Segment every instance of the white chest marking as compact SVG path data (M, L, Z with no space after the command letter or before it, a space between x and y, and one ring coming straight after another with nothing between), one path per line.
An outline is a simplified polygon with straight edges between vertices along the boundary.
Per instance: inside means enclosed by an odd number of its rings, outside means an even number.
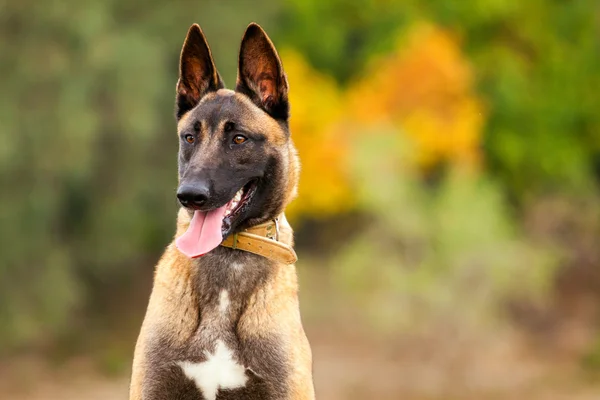
M206 361L199 363L194 363L187 361L178 362L187 378L194 381L199 390L201 391L205 399L210 400L215 400L219 389L232 389L245 386L247 379L244 367L233 360L232 353L220 339L216 343L214 354L205 351Z
M223 290L220 292L219 299L219 305L218 305L220 313L225 313L227 310L229 306L230 302L228 292L227 290Z
M243 264L238 262L233 262L231 265L231 266L234 270L238 272L242 270L243 268Z

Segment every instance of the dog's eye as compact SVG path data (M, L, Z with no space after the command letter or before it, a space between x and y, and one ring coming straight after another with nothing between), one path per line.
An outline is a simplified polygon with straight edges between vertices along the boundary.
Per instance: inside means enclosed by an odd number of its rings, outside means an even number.
M237 144L241 144L245 142L247 139L247 138L241 135L236 135L233 139L233 143Z
M188 134L184 136L185 141L191 144L194 143L195 139L193 135L189 134Z

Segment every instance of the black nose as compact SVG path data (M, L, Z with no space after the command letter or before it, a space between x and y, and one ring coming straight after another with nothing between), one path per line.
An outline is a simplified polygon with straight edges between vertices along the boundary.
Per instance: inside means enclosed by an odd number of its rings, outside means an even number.
M207 201L209 196L209 190L208 185L201 183L193 185L183 185L179 187L177 193L177 197L182 205L189 208L198 209L202 207Z

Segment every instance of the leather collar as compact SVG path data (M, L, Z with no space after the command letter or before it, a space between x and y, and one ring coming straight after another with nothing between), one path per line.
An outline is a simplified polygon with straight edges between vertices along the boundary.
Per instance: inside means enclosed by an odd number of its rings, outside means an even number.
M251 227L243 231L228 236L221 244L221 246L245 251L262 256L275 261L287 264L294 264L297 260L297 255L292 247L284 243L279 241L279 231L278 218L262 224Z

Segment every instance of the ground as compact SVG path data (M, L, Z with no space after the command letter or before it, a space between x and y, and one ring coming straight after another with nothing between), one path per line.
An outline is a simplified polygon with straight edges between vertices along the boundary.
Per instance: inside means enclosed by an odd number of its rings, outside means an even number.
M336 340L334 333L307 329L313 345L315 381L318 398L328 400L378 399L433 400L497 400L596 400L600 398L600 385L595 385L592 379L585 379L580 371L571 364L539 358L516 358L513 346L487 345L484 351L471 352L485 356L466 356L463 346L457 346L458 350L439 352L440 346L426 346L422 343L398 343L390 348L390 341L377 341L359 337ZM1 398L15 400L88 400L127 399L128 377L124 375L110 376L100 373L87 359L73 359L57 368L33 358L22 357L0 367L0 387L5 395Z

